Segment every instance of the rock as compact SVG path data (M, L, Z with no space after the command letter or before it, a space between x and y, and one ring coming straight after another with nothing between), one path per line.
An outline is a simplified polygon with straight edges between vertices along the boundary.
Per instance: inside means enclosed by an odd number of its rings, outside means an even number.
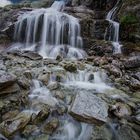
M113 114L119 118L124 118L130 116L132 113L131 109L127 104L121 103L117 103L111 107L110 110L112 113L113 111Z
M97 126L96 126L93 128L92 135L90 140L112 140L113 138L113 133L111 131L109 126L105 125L99 127Z
M23 135L25 136L29 136L34 132L35 132L39 131L37 126L35 125L27 125L22 132Z
M31 71L29 70L26 71L22 74L28 79L33 79L33 75Z
M140 113L136 115L135 118L135 122L138 124L140 124Z
M0 89L4 88L13 84L16 82L16 76L12 74L2 71L0 71Z
M32 60L42 60L42 56L35 52L27 51L28 52L23 52L21 56L26 57Z
M131 57L124 60L124 65L126 69L128 69L139 68L140 66L140 57L138 56L134 56L136 57Z
M136 90L140 89L140 81L132 77L130 81L130 86L134 89L138 89Z
M50 113L50 107L48 105L44 104L35 104L34 107L37 111L38 110L37 116L36 114L32 119L33 124L37 124L47 119Z
M42 130L42 132L48 134L52 134L57 128L59 124L59 120L56 118L51 119L47 124L45 124Z
M73 63L67 63L64 65L64 69L70 72L76 72L77 70L77 66Z
M51 6L53 4L54 0L41 0L39 1L34 1L31 3L31 7L34 8L39 8L46 7L44 8Z
M30 82L27 78L23 78L23 77L18 80L18 85L22 88L28 90L29 90L31 85L31 80Z
M19 86L17 84L13 84L13 85L3 88L0 92L0 95L5 95L9 94L18 93L20 90Z
M105 54L110 55L113 53L113 48L111 43L103 40L93 39L93 37L88 38L86 37L82 39L84 40L84 46L86 46L84 49L87 53L89 56L96 56L94 55L99 56L104 56ZM87 36L86 34L85 36Z
M63 92L58 90L54 90L53 93L55 97L59 99L64 100L65 96Z
M45 134L40 135L34 137L34 139L31 135L31 140L33 139L34 140L49 140L49 135Z
M135 132L136 131L133 131L131 127L125 125L121 126L118 130L118 136L120 140L122 139L123 140L139 140L140 138Z
M13 110L15 111L10 111L6 113L2 116L2 120L4 121L5 120L15 118L13 117L17 116L18 113L19 115L19 111L17 110Z
M94 123L98 125L102 124L106 122L107 122L108 112L108 107L107 105L103 100L89 92L85 93L86 92L78 92L76 96L74 101L70 108L69 112L72 116L78 120L89 123Z
M133 97L136 98L140 99L140 91L133 93Z
M127 42L134 42L136 44L138 42L140 42L139 40L140 32L140 5L139 0L135 0L131 1L128 0L124 1L123 2L123 3L118 14L118 16L120 23L120 34L121 40L123 40Z
M27 125L31 118L32 113L28 111L24 111L24 112L19 113L15 118L4 121L0 124L0 130L4 136L8 137L13 135L14 133L23 128Z
M45 85L48 85L50 78L50 73L45 73L47 74L41 74L38 76L38 80L42 81Z
M42 56L35 52L31 51L24 51L14 50L10 50L9 49L8 54L13 54L19 56L28 58L32 60L42 60Z
M4 64L2 60L0 60L0 70L6 71L6 66ZM0 48L1 50L1 45Z
M47 87L48 87L49 90L54 90L58 88L59 86L60 85L56 82L50 82Z
M117 67L113 65L108 65L104 68L107 69L109 74L114 76L117 77L122 77L122 73L120 69L120 68Z
M138 80L140 81L140 72L135 72L137 73L132 74L132 78L133 77Z
M44 65L49 65L50 64L57 65L58 63L58 61L54 59L52 59L46 58L48 59L44 59L43 62Z

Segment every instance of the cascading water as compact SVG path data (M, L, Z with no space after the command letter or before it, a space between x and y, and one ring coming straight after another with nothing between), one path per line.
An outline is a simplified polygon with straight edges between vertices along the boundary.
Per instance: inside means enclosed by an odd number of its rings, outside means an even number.
M12 49L14 48L22 50L36 51L45 58L47 57L56 59L56 57L60 55L61 57L71 59L80 59L86 56L85 52L82 50L83 42L82 38L80 34L80 27L78 19L72 16L62 12L65 5L65 1L55 1L53 5L49 8L45 9L38 9L31 11L19 16L18 20L15 25L15 31L14 38L16 42L12 47ZM64 102L58 98L53 96L53 90L49 89L49 84L55 83L61 87L54 89L57 91L69 88L83 91L87 90L89 92L85 92L86 95L90 92L94 93L103 93L104 90L113 89L108 85L106 83L106 74L98 69L97 69L90 65L85 64L85 68L81 70L78 70L74 73L67 71L61 67L60 69L53 66L51 67L49 72L50 76L48 79L48 85L43 85L43 81L41 82L38 80L33 80L33 83L29 97L30 102L29 109L37 115L40 110L39 104L44 104L50 106L52 110L57 107L63 103L68 109L70 104ZM66 113L61 116L65 118L59 118L60 125L54 133L50 137L49 135L49 140L89 140L93 130L91 125L79 122L75 120ZM63 73L63 80L57 83L56 75L55 74L60 71ZM111 11L109 19L114 23L111 19L114 12ZM52 114L57 112L53 112L49 117L53 116ZM50 67L46 67L47 71ZM53 70L51 69L55 69L55 73ZM70 93L72 94L76 92Z
M0 3L0 7L4 7L4 6L12 4L11 1L7 0L1 0Z
M68 57L74 59L83 58L85 55L84 51L81 50L83 43L82 38L80 34L80 27L78 19L74 17L67 14L61 12L63 9L65 5L64 1L55 1L51 7L46 9L39 9L28 12L21 16L19 18L16 24L15 25L15 33L14 37L15 41L22 43L20 44L22 45L17 44L20 46L20 49L27 50L38 51L40 55L41 55L45 58L48 57L52 58L56 58L59 55L63 57L64 58ZM16 44L15 47L17 47L17 46Z
M93 67L89 65L86 65L86 68L83 70L76 70L78 71L74 73L68 72L66 72L65 75L63 73L63 78L61 80L61 84L69 88L74 88L82 90L84 89L85 90L90 90L95 91L101 93L105 91L105 90L112 89L114 89L109 86L109 85L106 84L107 78L107 76L105 72L98 69L95 68L97 67ZM57 76L56 78L55 74L52 74L50 80L51 81L57 81Z
M114 47L114 53L116 54L120 54L121 52L121 48L122 46L119 41L119 30L120 24L118 22L114 21L114 16L116 13L118 8L119 0L114 7L114 8L111 9L107 15L106 20L109 21L110 25L110 33L109 40L113 42L112 43Z
M90 139L90 137L92 130L92 126L88 125L90 124L80 123L72 119L68 116L66 116L67 118L68 119L64 121L63 119L61 122L62 127L59 128L54 136L51 137L50 140L86 140Z
M111 89L111 87L106 84L104 80L106 79L104 79L105 77L105 73L99 71L95 72L89 71L86 70L82 71L79 70L78 72L74 74L72 73L67 73L67 75L65 85L69 87L70 86L75 87L81 89L89 90L93 90L97 92L101 93L106 90L109 89Z

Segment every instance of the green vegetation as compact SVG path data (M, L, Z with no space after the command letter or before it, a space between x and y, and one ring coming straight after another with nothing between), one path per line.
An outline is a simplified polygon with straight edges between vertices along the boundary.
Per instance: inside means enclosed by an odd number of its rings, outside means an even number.
M129 13L126 15L122 16L120 21L122 22L120 23L125 25L138 23L138 20L135 14L133 13Z

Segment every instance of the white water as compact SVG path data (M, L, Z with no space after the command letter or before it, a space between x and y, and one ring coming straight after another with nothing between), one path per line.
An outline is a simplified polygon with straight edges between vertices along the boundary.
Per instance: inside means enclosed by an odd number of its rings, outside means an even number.
M21 43L22 44L18 47L21 49L31 50L34 51L38 49L40 56L41 54L44 58L48 57L51 58L55 58L59 55L64 58L80 59L86 56L85 55L85 54L81 49L83 45L83 41L81 36L80 33L80 27L78 19L70 15L61 12L66 4L62 1L55 1L53 5L49 8L45 9L37 9L30 12L25 13L24 15L20 16L16 24L15 25L15 33L14 37L16 41ZM17 46L16 44L15 47ZM36 47L39 46L38 48Z
M0 7L5 7L7 5L13 4L8 0L0 0Z
M107 15L106 20L110 22L108 23L110 23L112 32L110 34L109 40L113 42L112 43L114 47L114 53L117 54L121 53L121 48L122 46L119 42L119 34L120 24L118 22L114 21L113 17L118 7L117 8L117 3L114 8L111 9ZM112 37L113 35L113 39Z
M58 102L57 99L52 96L50 92L47 88L48 87L43 86L39 81L35 80L33 80L33 85L31 95L30 93L29 97L33 103L34 104L41 103L46 104L53 107L56 105L57 105Z
M67 119L65 118L67 120L63 121L65 120L61 121L61 122L60 126L56 133L50 138L48 139L53 140L88 140L90 138L92 130L92 126L88 125L90 124L81 123L77 122L72 119L69 118L69 116L67 116Z
M63 72L64 74L61 75L64 77L61 77L61 84L66 87L71 88L72 86L72 88L88 90L93 90L99 93L104 93L104 91L110 89L114 89L111 86L106 84L107 82L107 78L108 78L105 72L101 70L96 69L96 68L89 65L86 65L86 66L85 70L76 70L78 71L74 73L68 72L66 72L66 74L64 69L64 72L63 71L63 69L60 69L62 72L59 72L61 73ZM55 73L52 73L50 79L52 81L56 81L56 77Z
M83 71L79 71L76 73L69 73L68 71L67 75L65 85L69 87L70 86L75 87L81 89L91 90L95 90L97 92L102 93L106 90L109 89L113 89L105 83L106 81L105 82L106 78L106 74L102 72L98 71L97 72L93 72L85 70Z

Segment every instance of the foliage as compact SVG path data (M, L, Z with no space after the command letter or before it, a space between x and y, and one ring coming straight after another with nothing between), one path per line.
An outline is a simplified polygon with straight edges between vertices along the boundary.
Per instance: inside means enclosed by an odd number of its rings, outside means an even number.
M135 14L133 13L129 13L126 15L122 16L120 21L122 22L120 23L126 25L138 23L138 20Z

